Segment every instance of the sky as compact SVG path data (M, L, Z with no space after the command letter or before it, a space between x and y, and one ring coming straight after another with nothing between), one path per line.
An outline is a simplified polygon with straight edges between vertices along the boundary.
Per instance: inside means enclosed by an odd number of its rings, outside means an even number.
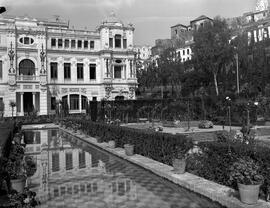
M188 24L190 20L194 19L201 15L205 15L212 18L218 15L222 17L231 17L240 16L244 13L255 9L256 0L0 0L0 6L5 6L7 10L5 14L9 15L22 16L26 15L30 17L50 19L55 18L55 15L59 15L62 19L70 21L70 26L76 29L83 29L94 30L113 10L121 21L125 24L132 23L135 27L134 45L148 45L153 46L156 39L161 39L170 38L170 27L179 23Z

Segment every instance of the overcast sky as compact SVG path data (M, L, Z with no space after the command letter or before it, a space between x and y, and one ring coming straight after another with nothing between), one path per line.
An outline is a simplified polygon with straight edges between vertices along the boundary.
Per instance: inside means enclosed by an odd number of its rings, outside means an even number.
M178 23L187 24L191 20L203 14L212 18L218 15L225 17L230 17L239 16L246 12L254 10L256 2L256 0L0 0L0 6L6 6L7 10L6 14L22 16L27 15L31 17L47 18L52 18L57 15L66 20L70 20L70 25L75 27L77 29L83 29L86 27L90 30L94 30L97 25L113 10L124 23L133 23L135 27L135 45L141 45L146 44L153 45L155 39L166 38L170 38L170 26L174 25Z

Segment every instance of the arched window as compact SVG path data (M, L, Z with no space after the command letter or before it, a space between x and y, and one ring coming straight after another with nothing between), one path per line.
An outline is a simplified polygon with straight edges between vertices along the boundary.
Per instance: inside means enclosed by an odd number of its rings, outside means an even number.
M31 75L35 75L35 66L34 62L29 59L26 59L22 60L19 64L19 74L22 75L26 75L30 76Z

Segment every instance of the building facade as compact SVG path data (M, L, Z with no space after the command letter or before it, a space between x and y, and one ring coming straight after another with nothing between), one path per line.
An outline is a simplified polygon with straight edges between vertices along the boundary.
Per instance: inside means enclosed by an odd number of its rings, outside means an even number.
M133 43L134 28L131 24L125 25L115 17L112 13L108 18L99 25L95 31L80 30L70 29L68 23L58 19L54 21L40 20L24 17L26 18L2 17L0 20L0 101L3 101L5 107L4 116L11 116L13 110L10 106L10 102L15 102L14 115L22 116L34 110L40 115L55 114L56 102L61 101L65 101L69 104L70 113L80 113L85 111L87 101L105 99L109 100L120 99L135 99L135 89L137 85L135 58L135 53Z

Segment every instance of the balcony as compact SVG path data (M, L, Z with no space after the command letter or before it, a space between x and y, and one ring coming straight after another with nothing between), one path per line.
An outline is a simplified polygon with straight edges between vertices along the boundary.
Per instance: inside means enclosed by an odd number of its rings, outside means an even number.
M40 80L39 76L33 75L17 75L16 77L16 81L21 82L39 82Z

